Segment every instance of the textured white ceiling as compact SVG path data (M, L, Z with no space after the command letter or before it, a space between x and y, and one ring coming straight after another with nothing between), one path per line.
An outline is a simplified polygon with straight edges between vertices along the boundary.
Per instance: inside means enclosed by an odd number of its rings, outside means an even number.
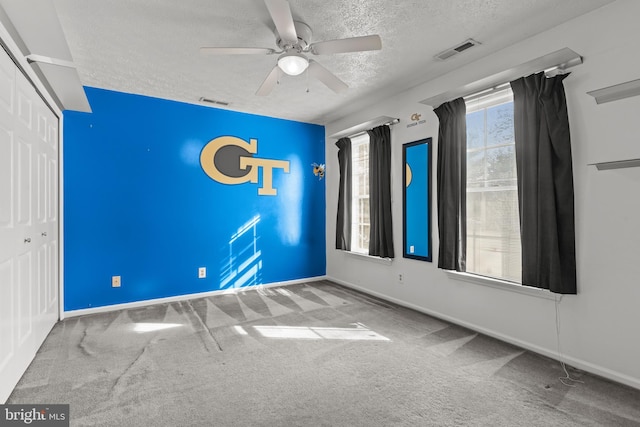
M84 85L193 103L204 97L231 103L226 109L325 125L366 102L381 102L390 95L403 91L476 59L608 3L612 0L290 0L292 15L310 26L314 34L311 42L373 34L381 35L383 47L381 51L315 56L314 58L351 87L345 93L335 94L318 81L309 79L306 74L297 77L285 76L269 96L259 97L254 94L275 63L278 55L202 56L198 51L203 46L263 47L276 48L273 25L263 0L54 0L72 55ZM434 55L467 39L472 38L483 44L446 61L435 60Z

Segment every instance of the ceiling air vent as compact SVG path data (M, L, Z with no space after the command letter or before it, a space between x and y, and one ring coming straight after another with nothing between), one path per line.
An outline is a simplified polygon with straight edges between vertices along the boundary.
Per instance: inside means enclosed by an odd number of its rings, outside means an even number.
M199 100L199 102L209 103L212 104L224 106L228 106L230 102L220 101L204 97L200 97Z
M435 56L436 58L441 60L445 60L474 46L481 44L473 39L468 39L460 44L454 47L448 49L442 52Z

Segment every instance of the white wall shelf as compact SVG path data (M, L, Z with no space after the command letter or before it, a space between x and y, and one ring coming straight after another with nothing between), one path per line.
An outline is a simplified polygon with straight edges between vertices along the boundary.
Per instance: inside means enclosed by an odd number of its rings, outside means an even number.
M619 84L588 92L587 94L595 98L597 104L601 104L626 98L640 95L640 79L634 80Z
M594 163L590 165L595 165L598 170L605 170L627 168L636 167L640 167L640 159L630 159L617 161Z

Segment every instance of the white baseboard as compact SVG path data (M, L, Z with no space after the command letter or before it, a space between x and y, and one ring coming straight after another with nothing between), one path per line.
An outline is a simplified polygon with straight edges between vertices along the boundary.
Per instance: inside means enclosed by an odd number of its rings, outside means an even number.
M236 293L258 288L263 288L278 287L323 280L327 279L327 276L317 276L309 278L263 284L238 288L234 288L219 290L161 298L125 303L76 310L64 311L61 316L61 320L68 317L76 317L91 314L108 312L118 310L142 307L156 304L160 304L187 300L206 297L216 295Z
M326 279L347 287L396 304L449 322L478 332L483 334L551 358L555 360L562 361L571 366L584 371L640 390L640 379L585 361L581 359L561 354L554 350L546 348L476 325L433 310L432 310L377 292L368 289L333 277L328 276Z

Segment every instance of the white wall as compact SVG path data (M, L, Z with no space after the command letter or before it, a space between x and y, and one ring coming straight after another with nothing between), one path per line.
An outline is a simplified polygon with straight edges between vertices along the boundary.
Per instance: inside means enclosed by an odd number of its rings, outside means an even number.
M569 364L635 387L640 388L640 226L640 168L598 171L589 162L640 158L640 143L637 130L640 119L640 96L598 106L586 92L640 77L640 61L636 44L640 37L640 28L635 21L640 14L640 1L620 0L613 3L392 98L379 102L363 111L329 124L325 130L328 135L378 116L398 117L402 122L392 127L393 159L392 178L395 258L389 266L335 250L335 223L339 174L335 139L327 139L327 275L334 280L443 317L550 356L557 357L555 300L454 280L437 267L438 239L437 229L435 160L432 164L433 264L402 258L402 144L427 137L437 140L438 122L431 108L417 102L568 46L584 57L584 63L574 68L565 82L571 127L575 189L578 279L578 296L563 296L559 304L561 350ZM422 114L425 124L407 128L412 113ZM435 143L432 156L436 159L437 147ZM404 284L397 283L401 272Z

